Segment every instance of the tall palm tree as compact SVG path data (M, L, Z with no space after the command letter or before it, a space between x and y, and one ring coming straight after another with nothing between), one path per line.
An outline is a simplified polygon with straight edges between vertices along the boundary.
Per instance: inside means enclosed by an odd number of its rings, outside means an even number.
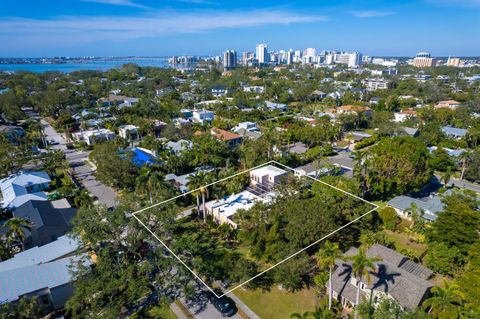
M22 252L24 249L24 245L23 241L25 240L25 230L27 230L31 231L32 227L31 223L25 219L16 217L13 217L8 220L4 223L4 227L8 229L8 234L12 236L12 237L20 242L22 248Z
M444 288L436 286L431 289L433 295L423 303L423 306L428 309L428 313L435 319L459 318L461 307L464 300L464 296L457 284L450 284L446 281L444 281Z
M368 172L367 159L367 154L366 152L358 151L354 151L356 152L352 152L353 159L355 163L353 170L354 177L360 182L362 189L362 194L364 195L367 193L369 186L367 185L366 178Z
M202 185L200 184L201 182L200 178L196 175L198 174L194 174L189 177L189 182L188 180L187 186L191 192L192 191L193 191L192 196L193 194L196 198L197 207L197 211L200 212L200 190L199 190Z
M352 261L352 270L353 274L357 280L357 288L355 304L358 305L360 302L360 292L362 279L366 279L368 284L370 283L371 277L370 272L374 270L375 265L373 264L377 261L382 260L378 258L369 258L366 254L366 249L361 246L358 250L357 255L351 256L345 259Z
M199 190L194 193L197 198L197 208L200 212L199 196L201 195L202 199L202 212L204 221L206 224L206 215L205 198L209 195L208 187L204 186L209 183L209 175L202 171L195 173L189 177L188 186L190 190Z
M468 159L469 161L470 153L468 151L464 151L459 157L460 158L462 162L462 166L461 175L460 179L463 180L465 171L466 171L467 165Z
M327 240L324 246L317 254L317 261L319 268L324 269L328 268L329 272L329 288L328 286L329 291L328 293L329 297L328 304L328 309L331 309L332 301L332 274L336 259L341 257L342 253L339 247L338 243L332 243Z

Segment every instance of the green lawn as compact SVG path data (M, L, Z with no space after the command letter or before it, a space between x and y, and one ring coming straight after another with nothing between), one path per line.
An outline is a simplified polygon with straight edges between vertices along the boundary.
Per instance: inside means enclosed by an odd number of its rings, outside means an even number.
M169 319L177 319L177 317L172 311L169 307L169 305L165 303L159 306L154 306L146 311L144 319L145 318L150 318Z
M385 230L385 234L386 233L388 238L389 238L395 242L395 246L397 251L401 251L403 249L407 249L413 251L415 255L417 258L421 256L425 251L426 249L426 245L424 244L418 243L411 241L410 240L407 234L394 232L387 230Z
M314 309L317 303L318 297L313 289L306 289L292 293L277 288L273 288L269 291L255 290L248 290L238 289L233 293L238 297L251 309L259 316L263 319L288 319L293 312L301 312Z

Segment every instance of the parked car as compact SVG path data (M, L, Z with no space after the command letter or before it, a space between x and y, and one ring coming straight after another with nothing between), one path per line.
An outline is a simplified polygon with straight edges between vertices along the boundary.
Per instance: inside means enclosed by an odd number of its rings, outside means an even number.
M237 310L235 303L232 299L225 296L223 296L219 298L213 293L209 291L208 294L208 298L215 308L220 312L223 317L230 317L236 314ZM224 294L220 291L215 291L217 295L221 295Z

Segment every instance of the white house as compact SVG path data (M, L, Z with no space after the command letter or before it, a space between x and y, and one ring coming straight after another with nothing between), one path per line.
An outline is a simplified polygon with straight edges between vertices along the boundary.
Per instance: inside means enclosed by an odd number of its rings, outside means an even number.
M254 186L258 184L267 185L272 185L280 183L282 179L286 177L287 173L286 171L280 168L276 167L272 165L268 165L250 171L250 175L251 183Z
M394 113L394 122L396 122L398 123L406 121L408 119L415 119L417 114L416 111L409 109L405 110L402 110L404 111Z
M367 91L375 91L381 89L387 89L388 87L388 82L386 79L380 78L368 78L364 80L363 79L363 83L366 87Z
M287 108L286 104L280 103L276 103L268 101L265 101L265 106L267 109L272 111L277 110L284 112L287 111L288 108Z
M175 154L175 155L179 155L184 151L193 147L193 143L191 141L182 139L176 142L170 141L165 144L165 148L169 150Z
M231 130L238 133L238 131L243 130L250 132L258 132L259 130L256 123L254 122L244 121L246 122L242 122L238 123L238 125Z
M51 181L51 180L47 173L42 171L40 172L19 172L10 176L0 180L0 188L2 195L2 199L1 204L2 208L14 209L31 200L47 200L47 196L43 191L47 190Z
M214 112L207 110L194 110L192 114L193 121L197 123L201 123L202 124L207 123L211 124L214 119Z
M123 125L119 127L119 136L127 140L131 141L138 140L140 137L138 130L138 127L133 125Z
M246 190L236 194L234 194L225 198L208 202L205 205L207 214L211 215L216 222L220 224L228 224L235 228L239 226L234 222L233 217L239 209L246 210L251 208L258 202L266 202L269 200L258 196L247 190Z
M263 94L265 90L265 87L263 86L244 86L243 88L244 92L250 93Z
M73 138L78 141L83 141L88 145L92 145L96 143L97 141L108 140L112 140L116 137L114 133L107 129L101 128L102 129L98 129L78 132L73 134Z

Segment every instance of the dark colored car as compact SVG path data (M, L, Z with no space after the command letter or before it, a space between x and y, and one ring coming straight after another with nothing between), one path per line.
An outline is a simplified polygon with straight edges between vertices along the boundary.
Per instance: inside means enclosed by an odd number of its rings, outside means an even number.
M220 297L222 298L217 298L212 292L208 292L208 296L209 300L217 310L221 313L223 317L230 317L236 314L237 310L237 309L233 300L225 296ZM219 295L224 294L221 292L217 291L215 292Z

